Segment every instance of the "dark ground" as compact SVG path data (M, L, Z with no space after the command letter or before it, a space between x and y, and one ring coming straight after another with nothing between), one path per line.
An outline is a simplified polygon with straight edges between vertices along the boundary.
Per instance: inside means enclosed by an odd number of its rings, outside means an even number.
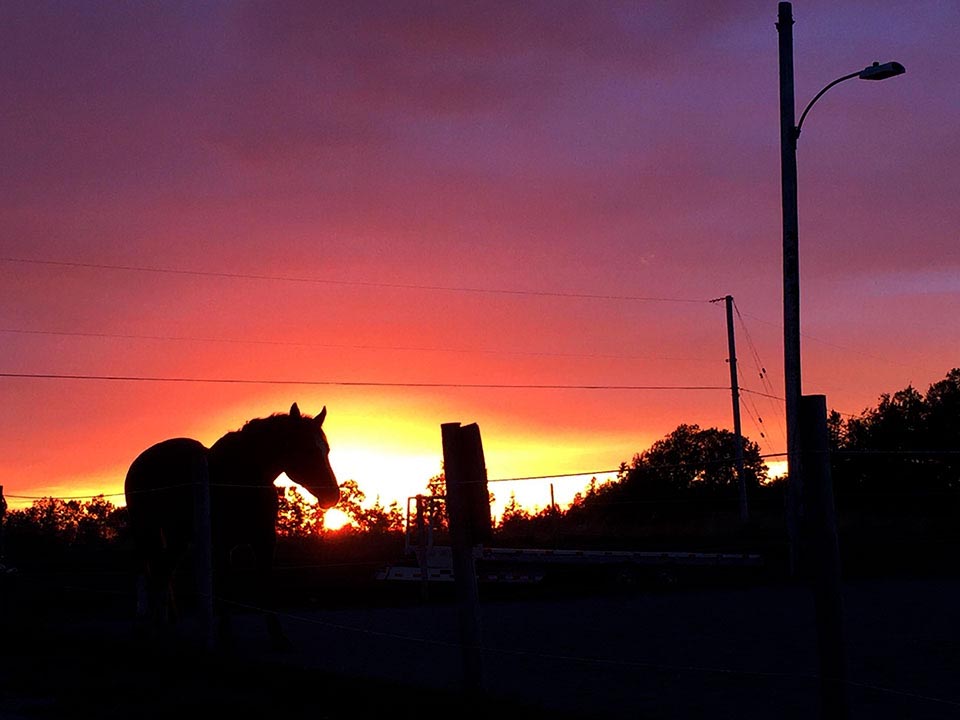
M65 578L44 578L44 585L23 577L5 583L0 688L0 718L174 718L180 716L354 718L450 713L457 717L514 718L818 718L815 639L810 598L805 590L780 583L759 583L738 587L688 583L668 588L511 590L483 593L486 700L459 693L461 679L455 608L447 591L421 603L414 585L388 588L372 583L338 596L332 587L317 591L323 599L284 610L283 622L294 648L281 654L270 650L260 617L247 613L237 618L234 652L204 652L187 623L162 642L139 637L132 619L132 593L116 591L94 595ZM898 578L849 580L844 591L851 717L875 720L960 718L960 624L957 618L958 578Z

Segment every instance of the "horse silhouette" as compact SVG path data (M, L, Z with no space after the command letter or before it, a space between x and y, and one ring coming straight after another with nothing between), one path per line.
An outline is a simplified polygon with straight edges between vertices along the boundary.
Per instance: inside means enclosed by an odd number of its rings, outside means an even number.
M238 600L244 575L253 579L243 586L253 595L253 601L265 611L269 633L277 646L287 643L273 608L270 577L276 538L276 524L279 500L274 481L282 473L315 496L323 509L334 506L339 500L339 486L328 459L329 445L322 427L327 407L315 417L301 414L295 402L288 413L250 420L238 431L228 432L209 448L191 438L172 438L149 447L134 460L126 475L125 492L132 533L143 575L142 592L138 602L138 616L151 618L160 627L177 620L179 596L174 581L179 567L199 541L199 533L206 525L197 504L204 496L202 480L209 480L209 525L214 597L221 641L229 643L229 606Z

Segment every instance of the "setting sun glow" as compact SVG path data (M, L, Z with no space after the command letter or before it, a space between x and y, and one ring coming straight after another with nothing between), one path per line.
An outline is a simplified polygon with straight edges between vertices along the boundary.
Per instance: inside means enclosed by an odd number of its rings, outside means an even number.
M324 513L324 528L328 530L339 530L350 522L349 516L344 512L336 508L331 508Z
M0 204L5 243L0 265L0 366L4 411L0 416L0 480L13 508L43 496L76 497L102 493L122 504L124 474L141 451L165 438L192 437L209 446L250 419L288 411L293 401L313 415L326 405L331 464L339 480L355 480L370 502L404 504L442 470L441 423L479 423L490 478L578 474L554 484L556 502L565 503L595 474L605 477L683 423L731 429L727 326L716 297L735 297L744 432L770 458L785 452L777 131L778 90L770 19L739 4L632 3L613 11L604 3L509 3L509 13L469 2L409 13L388 3L187 4L174 11L141 4L84 3L63 12L31 3L17 4L11 22L1 23L5 96L17 110L5 118ZM911 76L844 87L843 111L819 114L803 165L818 181L804 183L804 390L827 395L830 408L851 415L910 383L922 390L956 364L956 165L954 46L943 3L868 14L823 9L851 38L835 48L814 32L809 52L832 69L869 56L896 37L891 28L928 23L923 47L911 43ZM549 503L549 480L492 486L499 507L513 493L532 509ZM722 81L695 68L736 67Z

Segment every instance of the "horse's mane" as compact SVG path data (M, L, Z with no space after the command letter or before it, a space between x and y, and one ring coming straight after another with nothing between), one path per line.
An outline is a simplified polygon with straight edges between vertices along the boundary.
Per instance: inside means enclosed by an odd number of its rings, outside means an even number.
M285 413L276 413L264 418L255 418L248 421L236 432L244 433L247 432L261 432L269 429L271 430L281 426L290 416Z
M267 438L272 434L288 427L286 423L290 416L284 413L275 413L270 416L248 420L240 429L230 431L223 435L218 442L224 441L233 443L242 440L246 442L254 442Z

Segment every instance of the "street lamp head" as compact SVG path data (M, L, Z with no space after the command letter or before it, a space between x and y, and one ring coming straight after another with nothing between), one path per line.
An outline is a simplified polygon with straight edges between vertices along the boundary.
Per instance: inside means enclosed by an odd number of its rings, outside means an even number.
M890 62L882 64L875 62L872 65L865 68L858 74L859 79L872 80L882 80L905 73L905 69L903 65L897 62Z

